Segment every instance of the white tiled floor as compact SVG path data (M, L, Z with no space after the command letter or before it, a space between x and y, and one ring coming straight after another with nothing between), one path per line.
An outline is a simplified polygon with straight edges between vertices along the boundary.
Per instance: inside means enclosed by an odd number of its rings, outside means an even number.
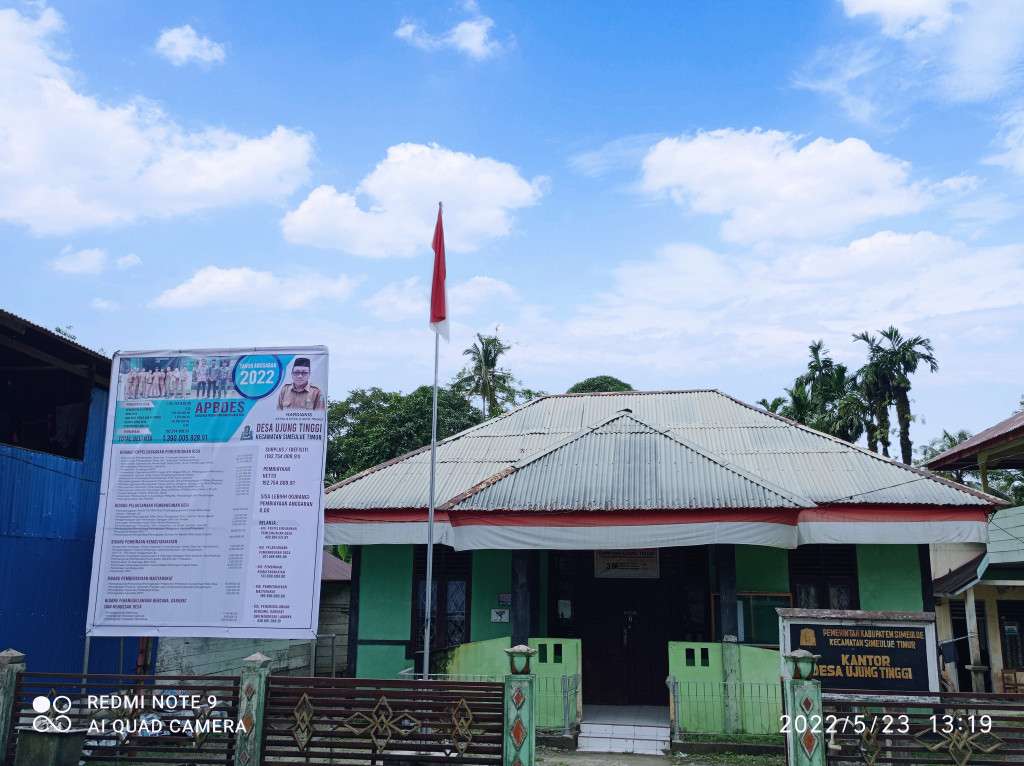
M632 753L659 755L669 747L669 717L668 708L645 706L618 706L584 705L578 748L579 752Z
M582 721L588 723L609 723L662 726L670 726L669 707L642 706L584 705Z

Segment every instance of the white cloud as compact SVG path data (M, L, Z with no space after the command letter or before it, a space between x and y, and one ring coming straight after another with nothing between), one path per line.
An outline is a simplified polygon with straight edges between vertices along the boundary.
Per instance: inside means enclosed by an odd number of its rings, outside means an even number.
M80 77L59 63L64 56L53 41L64 25L58 12L45 7L35 19L11 9L0 10L0 111L4 116L0 140L0 219L26 225L37 233L50 234L128 223L142 217L166 217L211 207L260 200L278 200L308 181L313 145L311 136L280 126L264 137L253 138L217 128L188 133L152 102L138 98L119 105L109 105L75 88Z
M843 0L847 16L869 15L880 22L882 34L902 42L910 59L904 71L927 69L936 70L938 87L945 96L961 101L979 101L1013 90L1021 81L1021 65L1024 60L1024 19L1019 0Z
M799 370L805 362L808 342L823 337L836 359L857 367L864 359L863 349L852 342L852 333L867 330L873 332L893 324L906 331L936 338L936 327L944 325L964 330L984 314L996 326L1024 312L1024 246L975 248L959 240L925 231L912 234L885 231L836 247L808 246L755 254L720 253L695 244L682 243L665 247L653 258L625 262L613 272L609 289L578 304L570 317L517 319L508 323L504 332L529 352L512 367L522 379L556 375L569 357L575 369L597 374L612 370L627 371L618 376L637 385L662 387L717 386L723 371L734 370L749 378L753 372L783 367ZM763 395L759 385L740 383ZM940 362L949 343L938 347ZM795 372L780 382L788 385Z
M389 284L380 290L370 298L361 303L372 315L390 321L399 321L414 318L418 314L423 316L426 323L429 312L429 291L415 276L401 282Z
M1024 175L1024 109L1006 116L1003 121L1001 133L995 144L1004 151L984 159L986 163L1001 165L1020 175Z
M478 60L489 58L502 50L504 46L491 38L491 33L495 26L494 20L481 14L476 3L471 1L464 4L464 8L473 17L459 23L445 33L438 35L428 33L416 22L404 18L394 35L423 50L430 51L451 48Z
M140 264L141 260L137 254L133 253L129 253L115 261L115 268L122 270L134 267Z
M864 124L875 124L886 112L884 104L896 94L885 92L890 82L884 77L880 77L879 72L887 72L891 64L877 47L860 43L853 45L820 50L802 73L794 77L793 83L795 87L807 89L835 98L842 109L856 122ZM901 80L899 85L905 88L906 82Z
M449 252L469 252L479 249L487 239L508 235L513 223L511 211L535 204L546 188L547 179L541 176L527 182L515 167L504 162L453 151L437 146L406 143L390 147L384 160L349 194L326 184L314 189L296 210L288 212L282 221L283 236L290 242L342 250L354 254L374 257L411 256L428 250L436 220L438 200L444 200L446 248ZM371 201L368 211L360 208L356 195L364 195Z
M101 249L92 248L73 251L69 248L65 248L59 257L52 261L51 265L56 271L66 274L99 274L106 268L108 260L106 252Z
M130 253L115 260L112 264L106 252L102 249L90 248L74 251L70 246L64 248L59 256L51 262L52 268L59 272L67 274L100 274L111 266L119 270L124 270L140 264L141 260L136 254Z
M475 313L482 308L503 301L515 301L519 299L519 292L506 282L486 276L475 276L468 280L454 285L449 288L448 300L449 310L452 316L458 316Z
M878 17L882 24L883 33L889 36L899 38L911 38L923 34L936 34L945 30L953 19L952 7L957 0L842 0L847 16L870 15Z
M429 312L429 286L421 284L418 278L414 277L400 282L389 284L361 304L373 315L388 321L399 321L422 316L425 322ZM506 282L488 276L475 276L463 282L448 286L448 300L449 318L453 319L476 312L484 306L490 306L503 300L519 300L518 291Z
M117 303L108 299L104 299L97 297L90 302L91 308L102 311L108 311L117 309L118 305Z
M879 218L919 211L929 199L920 183L910 182L908 163L873 150L866 142L851 137L839 143L822 137L801 145L801 137L777 131L724 129L662 140L649 151L643 162L642 188L649 193L667 194L672 200L697 212L726 216L721 235L729 241L750 242L773 237L807 238L834 235Z
M151 306L165 308L187 307L240 308L262 311L270 308L293 310L308 309L313 302L324 300L343 301L348 299L359 281L343 274L334 279L315 273L281 277L266 271L258 271L245 267L222 269L212 265L201 269L189 280L164 292L151 302Z
M661 137L653 134L641 134L616 139L606 143L599 149L580 153L569 158L569 166L587 177L597 177L616 170L632 169L641 163L653 143Z
M157 52L176 66L181 66L190 62L195 62L203 66L208 66L214 63L222 63L225 58L225 51L224 46L198 34L189 24L176 28L163 30L155 46Z

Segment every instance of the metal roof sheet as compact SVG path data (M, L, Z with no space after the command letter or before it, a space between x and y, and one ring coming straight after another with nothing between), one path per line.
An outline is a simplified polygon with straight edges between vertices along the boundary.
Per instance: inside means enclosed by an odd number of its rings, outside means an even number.
M971 468L978 466L979 455L983 452L997 451L988 461L988 468L1006 468L1019 469L1024 468L1024 411L1017 413L929 460L924 465L933 470Z
M454 510L544 510L551 509L604 510L715 509L734 508L790 508L813 507L813 503L767 483L733 464L727 464L693 444L654 428L624 412L581 431L475 487L450 506Z
M539 398L437 444L437 506L569 437L625 411L654 431L664 431L754 475L755 481L820 504L836 503L990 507L1000 501L880 456L746 404L717 391L558 395ZM616 477L605 476L606 471L567 465L561 470L531 472L539 486L518 486L514 492L539 507L552 507L572 496L596 503L600 492L621 492L639 464L644 466L648 480L662 480L674 470L641 434L642 428L624 423L601 434L601 439L575 449L596 451L587 457L616 455ZM425 448L352 477L327 490L326 507L332 509L424 508L428 505L429 451ZM687 475L686 498L703 502L726 502L721 498L745 496L723 485L722 475L696 472ZM495 498L511 486L531 480L520 478L494 493ZM751 496L752 507L763 501ZM545 491L549 501L540 500Z

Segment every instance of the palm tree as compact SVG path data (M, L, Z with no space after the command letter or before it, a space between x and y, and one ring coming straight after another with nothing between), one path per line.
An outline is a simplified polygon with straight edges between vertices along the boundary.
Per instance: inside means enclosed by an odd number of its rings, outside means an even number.
M780 409L787 404L787 399L784 397L775 397L770 401L765 397L755 403L769 412L775 414L780 414Z
M486 420L500 410L500 401L515 397L515 379L510 372L497 366L500 356L512 348L504 343L495 335L489 336L478 333L476 342L470 347L464 350L463 354L470 357L470 363L461 371L452 384L455 389L471 397L476 395L481 398L483 414Z
M829 350L824 348L824 341L820 339L811 343L809 347L811 358L807 366L807 372L799 378L807 385L812 399L822 400L822 392L817 391L832 374L835 366L833 360L828 356Z
M865 428L869 450L878 453L881 445L881 453L889 458L889 439L890 423L888 409L892 401L890 377L884 367L881 357L881 349L876 338L865 331L853 335L854 341L859 340L868 344L868 361L857 373L860 392L866 404Z
M930 340L919 336L904 338L894 325L880 332L881 341L865 332L854 336L855 340L861 340L869 344L869 361L861 371L861 375L868 378L877 398L873 401L877 418L880 411L879 403L883 397L886 401L885 410L886 432L888 428L887 406L892 403L896 409L902 461L911 465L913 448L909 435L910 422L914 419L910 407L909 392L911 385L909 376L916 372L919 365L926 363L931 372L937 372L939 365L934 356ZM885 445L886 449L888 439L886 434ZM883 424L878 422L879 431ZM884 345L882 339L889 344Z
M788 402L783 404L778 410L778 414L802 424L811 425L815 418L815 408L807 384L801 376L795 380L792 388L783 388L788 397Z
M919 449L922 457L918 465L922 465L942 453L973 437L970 432L962 429L954 433L944 429L941 436L934 439ZM945 471L934 471L932 472L961 484L968 485L965 477L969 470L962 468ZM977 482L971 482L969 486L977 486Z
M855 443L865 431L865 417L868 408L859 388L856 376L849 374L847 367L842 364L833 364L829 372L820 376L816 382L812 391L812 398L818 413L814 427L851 443Z

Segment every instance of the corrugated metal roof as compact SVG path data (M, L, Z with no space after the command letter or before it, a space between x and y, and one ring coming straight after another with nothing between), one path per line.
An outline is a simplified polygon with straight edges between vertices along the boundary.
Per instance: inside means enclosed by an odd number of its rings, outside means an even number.
M933 580L933 592L935 596L950 597L957 596L979 581L988 563L986 554L982 553L959 567L938 578Z
M655 429L626 413L619 413L558 443L516 464L513 468L459 496L450 507L454 510L654 510L661 509L790 508L813 507L813 503L760 480L735 464L731 465L678 437Z
M34 323L29 320L0 308L0 323L18 331L23 332L25 328L30 328L70 347L86 353L99 363L109 367L111 360L109 356L82 345L65 336L59 334L50 329Z
M996 451L987 464L989 468L1001 468L1020 469L1024 468L1024 412L1019 412L931 459L925 465L931 470L960 469L977 467L979 454L983 452Z
M720 464L731 463L751 475L754 482L821 504L967 506L986 507L999 501L753 407L716 391L559 395L540 398L438 443L436 500L438 506L589 427L593 427L624 410L655 431L664 431L716 458ZM429 450L425 448L352 477L327 490L326 508L359 510L425 508L429 499ZM595 449L602 455L617 455L618 470L627 474L652 460L656 477L672 472L635 426L623 426L621 432L608 431L597 441L574 449ZM532 474L545 480L550 502L565 500L572 491L595 502L603 482L613 481L599 470L566 465L562 471L538 471ZM705 502L725 502L721 475L689 475L688 499L705 498ZM541 487L519 487L515 491L532 503L541 503ZM621 483L633 480L624 474L613 479ZM494 493L508 492L509 484Z

